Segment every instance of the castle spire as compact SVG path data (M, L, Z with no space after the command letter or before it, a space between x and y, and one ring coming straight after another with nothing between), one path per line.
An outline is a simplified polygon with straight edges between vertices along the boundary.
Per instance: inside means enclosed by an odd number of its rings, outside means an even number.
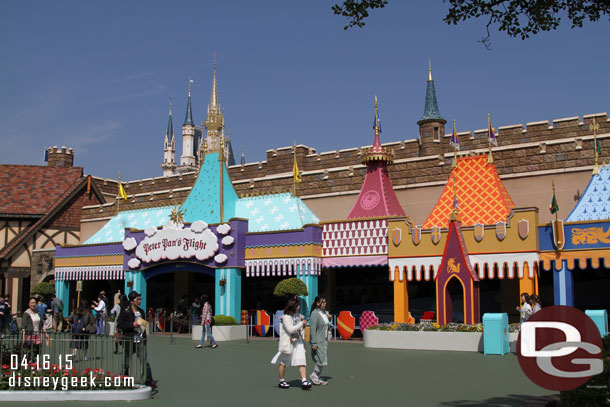
M169 114L168 125L166 131L166 137L168 141L168 142L172 142L174 138L174 134L172 116L172 98L170 95L169 100Z
M379 136L381 131L380 120L378 110L378 102L377 97L375 94L374 103L375 114L374 121L374 126L373 126L375 134L374 142L373 146L373 150L377 151L381 151L382 150Z
M216 54L214 54L213 78L212 90L211 94L210 105L208 109L208 111L213 110L219 110L218 101L217 87L216 70Z
M189 77L188 90L188 96L186 113L185 120L183 124L184 125L194 125L192 114L191 99L191 85L194 81Z
M424 113L419 121L428 120L444 120L440 114L437 101L434 83L432 76L431 65L429 60L429 68L427 84L426 96Z
M208 148L208 152L215 152L219 151L220 145L220 137L224 130L224 116L218 102L218 91L216 73L216 56L214 53L214 62L213 79L211 96L206 119L203 124L207 134L206 139Z

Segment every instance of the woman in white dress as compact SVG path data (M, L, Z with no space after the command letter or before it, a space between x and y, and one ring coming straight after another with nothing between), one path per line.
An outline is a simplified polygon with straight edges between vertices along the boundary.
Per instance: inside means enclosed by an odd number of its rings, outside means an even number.
M307 381L306 374L306 357L303 336L304 327L307 325L307 321L302 315L298 314L299 306L298 300L295 298L289 300L284 310L284 315L281 319L278 352L270 363L279 365L279 382L278 386L283 389L287 389L291 386L284 379L285 370L286 366L298 366L301 379L301 389L306 390L312 387L311 383Z

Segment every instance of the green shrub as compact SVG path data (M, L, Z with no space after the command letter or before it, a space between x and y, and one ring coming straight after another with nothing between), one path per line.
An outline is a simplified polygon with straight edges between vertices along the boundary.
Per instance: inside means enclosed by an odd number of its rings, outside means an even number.
M560 392L562 402L565 407L580 407L584 406L591 407L602 407L610 405L610 336L603 337L603 344L602 355L604 367L603 372L593 377L585 384L573 390Z
M219 315L217 315L213 317L214 319L214 323L217 327L218 326L237 325L238 324L235 318L231 316Z
M308 295L307 287L302 281L297 278L290 278L281 281L277 284L274 290L274 295L280 297L284 297L303 296Z
M49 283L45 282L41 282L32 288L31 292L31 295L40 295L44 297L46 299L50 298L51 295L55 295L55 290L54 286Z

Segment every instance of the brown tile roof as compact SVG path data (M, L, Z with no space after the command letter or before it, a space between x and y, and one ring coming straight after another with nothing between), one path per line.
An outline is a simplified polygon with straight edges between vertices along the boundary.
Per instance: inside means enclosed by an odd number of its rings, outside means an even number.
M27 165L0 165L0 214L29 215L45 215L50 209L52 204L65 193L68 188L83 175L83 167L54 167Z

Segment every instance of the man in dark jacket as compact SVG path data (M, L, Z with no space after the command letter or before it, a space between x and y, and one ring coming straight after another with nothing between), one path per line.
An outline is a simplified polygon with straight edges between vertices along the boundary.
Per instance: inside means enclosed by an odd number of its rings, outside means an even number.
M146 344L145 313L140 307L141 299L141 295L135 291L131 291L128 296L129 302L129 306L120 312L117 322L117 327L123 332L124 353L124 374L129 376L129 368L131 356L134 352L145 361L146 369L146 379L145 384L156 388L156 383L152 378L152 374L150 366L147 361Z

